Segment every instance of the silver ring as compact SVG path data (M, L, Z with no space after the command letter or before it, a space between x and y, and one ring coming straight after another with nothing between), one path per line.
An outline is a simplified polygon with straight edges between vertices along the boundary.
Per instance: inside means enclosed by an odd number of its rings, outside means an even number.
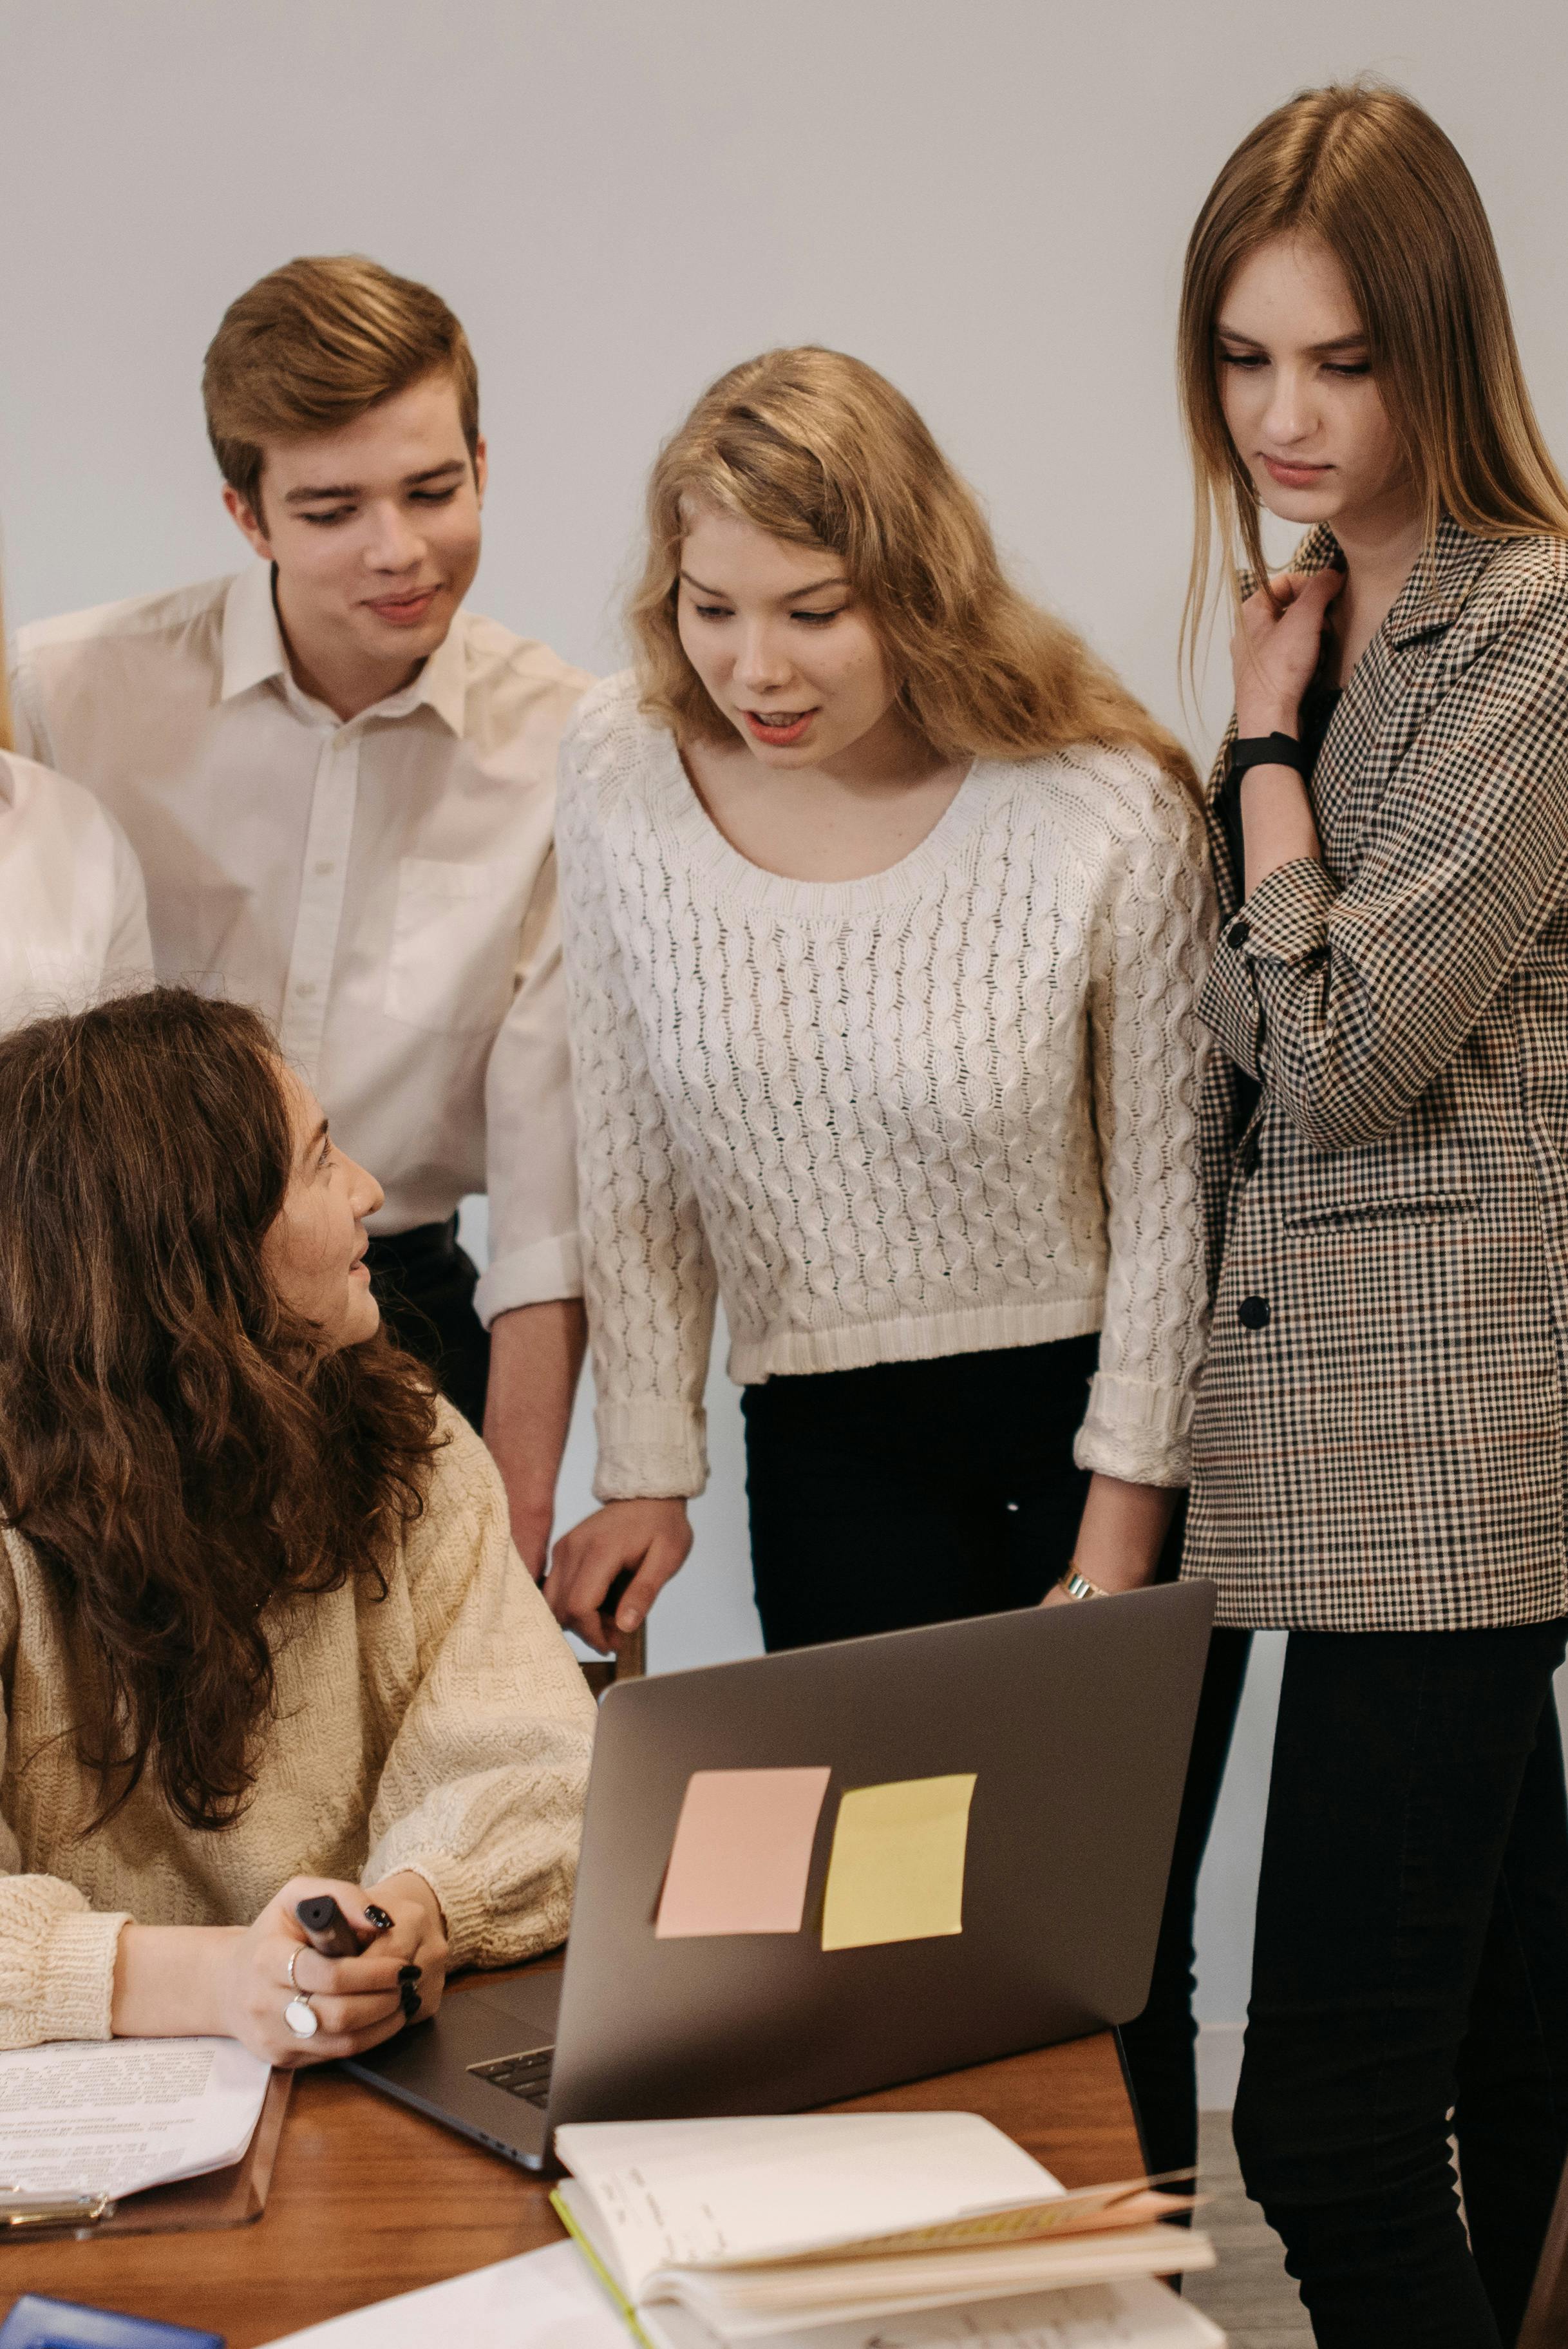
M312 1993L306 1992L298 1994L288 2002L284 2011L285 2023L293 2034L302 2039L307 2039L316 2034L319 2028L318 2019L310 2003Z

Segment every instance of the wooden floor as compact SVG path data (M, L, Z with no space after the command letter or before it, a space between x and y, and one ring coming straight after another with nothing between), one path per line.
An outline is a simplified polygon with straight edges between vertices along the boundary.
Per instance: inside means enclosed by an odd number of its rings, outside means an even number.
M1198 2220L1215 2243L1217 2269L1188 2277L1183 2290L1226 2333L1231 2349L1312 2349L1313 2333L1294 2283L1284 2270L1282 2247L1257 2208L1245 2198L1232 2142L1229 2113L1206 2113L1201 2122L1200 2172L1202 2189L1212 2197Z

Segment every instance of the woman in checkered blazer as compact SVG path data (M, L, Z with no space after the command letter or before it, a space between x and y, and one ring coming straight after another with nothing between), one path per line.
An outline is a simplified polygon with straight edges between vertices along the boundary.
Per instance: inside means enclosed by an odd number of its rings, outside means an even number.
M1491 2349L1514 2338L1568 2139L1568 1825L1553 1686L1568 1608L1568 494L1534 422L1480 199L1444 133L1398 92L1357 87L1306 93L1262 123L1225 166L1191 237L1183 297L1182 369L1202 511L1190 619L1202 608L1213 530L1264 579L1259 507L1307 531L1286 575L1243 592L1233 641L1237 713L1215 774L1210 812L1223 928L1200 1008L1213 1038L1205 1110L1213 1330L1197 1411L1186 1572L1216 1585L1221 1636L1191 1817L1205 1814L1251 1628L1288 1627L1235 2137L1249 2188L1282 2236L1322 2344ZM1449 2133L1459 2141L1469 2240L1454 2192Z

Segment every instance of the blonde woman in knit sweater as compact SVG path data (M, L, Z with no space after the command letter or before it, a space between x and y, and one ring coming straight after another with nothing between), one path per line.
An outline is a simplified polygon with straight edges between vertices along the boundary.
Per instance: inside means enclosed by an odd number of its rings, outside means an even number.
M382 1333L362 1260L379 1186L334 1147L315 1097L282 1063L254 1013L166 988L22 1028L0 1042L0 2045L123 2033L227 2033L276 2064L323 2061L371 2046L437 2006L449 1964L508 1962L561 1940L566 1929L593 1718L581 1675L510 1543L505 1497L489 1454ZM363 1936L361 1955L330 1961L304 1945L293 1904L329 1890ZM284 2015L304 1992L315 2033L301 2037Z
M899 392L853 358L809 347L752 360L716 383L660 456L650 484L648 562L631 612L638 666L589 695L563 746L559 825L603 1507L559 1541L547 1589L560 1619L601 1645L634 1628L690 1547L685 1500L705 1482L702 1397L716 1297L723 1297L745 1405L755 1590L772 1649L1140 1584L1152 1577L1180 1487L1202 1331L1202 1276L1193 1167L1194 993L1210 916L1191 774L1178 747L1066 628L1007 584L978 507Z

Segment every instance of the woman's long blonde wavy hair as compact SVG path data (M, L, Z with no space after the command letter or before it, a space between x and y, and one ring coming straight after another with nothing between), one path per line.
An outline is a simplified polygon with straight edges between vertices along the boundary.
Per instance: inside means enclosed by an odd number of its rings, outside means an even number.
M1191 667L1217 560L1235 597L1241 595L1240 561L1254 577L1267 578L1256 489L1225 424L1219 386L1215 326L1236 268L1263 244L1281 236L1309 235L1326 247L1342 268L1367 334L1371 365L1424 507L1429 548L1444 514L1483 539L1568 533L1568 491L1547 449L1524 380L1498 255L1478 190L1454 144L1418 103L1394 88L1359 83L1306 90L1264 119L1222 168L1192 232L1186 254L1179 336L1179 373L1196 490L1194 551L1182 632Z
M912 404L869 365L825 347L806 347L771 351L729 370L706 392L656 459L647 493L647 560L628 607L644 709L668 724L678 739L728 740L732 731L686 657L676 626L681 546L693 507L707 506L753 523L777 539L832 552L873 619L898 684L901 711L942 757L1026 759L1093 739L1141 751L1190 788L1195 788L1187 755L1066 624L1029 602L1006 578L978 502L948 463Z

